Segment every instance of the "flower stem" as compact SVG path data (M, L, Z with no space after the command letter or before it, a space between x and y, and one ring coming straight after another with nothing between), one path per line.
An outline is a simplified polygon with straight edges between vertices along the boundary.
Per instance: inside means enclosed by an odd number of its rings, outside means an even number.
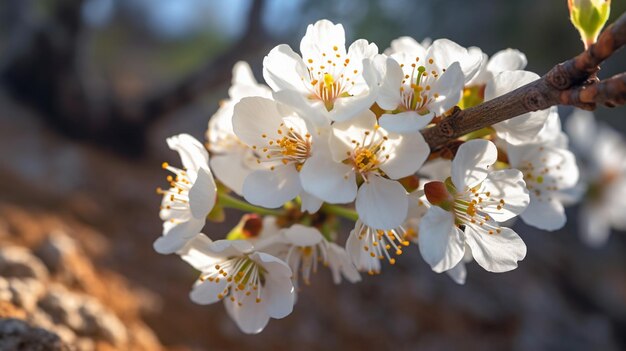
M324 204L321 210L327 213L334 214L340 217L356 222L358 218L358 215L355 210L354 210L340 206L328 204Z
M225 208L237 209L242 211L254 213L262 215L270 215L277 216L282 214L281 210L276 210L259 207L238 199L234 197L223 192L218 192L218 200L221 206Z

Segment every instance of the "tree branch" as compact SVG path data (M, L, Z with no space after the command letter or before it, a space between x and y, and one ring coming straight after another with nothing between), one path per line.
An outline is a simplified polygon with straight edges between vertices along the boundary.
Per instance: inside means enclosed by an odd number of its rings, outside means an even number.
M541 78L506 94L464 110L456 107L450 116L443 119L433 127L421 131L432 152L447 148L448 144L461 136L532 111L543 110L556 105L570 105L589 110L595 109L598 104L613 107L626 104L626 72L599 82L595 74L600 70L599 65L626 44L626 12L599 36L598 41L576 57L557 65Z

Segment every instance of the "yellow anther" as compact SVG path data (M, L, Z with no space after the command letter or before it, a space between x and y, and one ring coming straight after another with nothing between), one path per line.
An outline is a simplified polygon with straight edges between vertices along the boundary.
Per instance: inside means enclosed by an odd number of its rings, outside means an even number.
M328 89L332 88L332 87L334 83L334 78L331 74L325 73L323 77L325 86Z

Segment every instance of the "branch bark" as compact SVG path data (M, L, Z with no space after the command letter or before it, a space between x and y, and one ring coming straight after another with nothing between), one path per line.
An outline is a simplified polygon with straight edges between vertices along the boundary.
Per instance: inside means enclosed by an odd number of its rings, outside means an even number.
M600 70L599 65L626 44L626 12L600 35L597 42L576 57L557 65L541 78L506 94L464 110L455 108L450 116L442 119L438 124L421 132L433 152L444 149L457 138L464 135L532 111L543 110L556 105L569 105L593 111L598 104L613 107L626 104L626 72L599 82L595 74Z

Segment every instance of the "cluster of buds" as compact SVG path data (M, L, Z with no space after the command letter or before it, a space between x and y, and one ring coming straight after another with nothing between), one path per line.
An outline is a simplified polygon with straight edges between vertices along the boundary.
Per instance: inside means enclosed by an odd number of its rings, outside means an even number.
M526 55L514 49L501 50L490 58L477 47L465 48L445 38L421 43L409 37L397 38L382 54L376 45L360 38L346 48L344 26L323 19L308 27L298 53L287 45L276 46L263 60L263 76L267 85L257 83L247 62L236 63L229 95L209 122L206 146L185 133L166 140L170 148L180 154L183 168L162 165L171 172L169 190L159 190L163 197L160 215L163 220L163 235L153 244L158 253L178 255L201 273L190 295L194 303L207 304L223 301L230 316L245 333L260 333L271 318L283 318L292 312L297 293L319 269L329 268L335 284L345 280L352 283L362 280L360 272L380 274L386 262L392 266L405 250L418 250L434 272L445 272L457 283L464 284L467 264L473 261L490 273L514 270L527 253L523 239L506 224L518 217L531 226L550 231L562 228L566 221L564 206L596 191L593 184L579 191L579 166L562 129L557 108L527 113L458 138L452 153L433 153L419 131L447 119L454 108L468 108L495 98L539 78L537 74L525 71ZM239 224L216 241L201 233L207 220L224 220L224 208L234 208L246 212ZM610 178L622 195L626 191L624 167L596 180ZM346 220L354 225L346 239L340 231ZM593 140L581 150L593 150Z

